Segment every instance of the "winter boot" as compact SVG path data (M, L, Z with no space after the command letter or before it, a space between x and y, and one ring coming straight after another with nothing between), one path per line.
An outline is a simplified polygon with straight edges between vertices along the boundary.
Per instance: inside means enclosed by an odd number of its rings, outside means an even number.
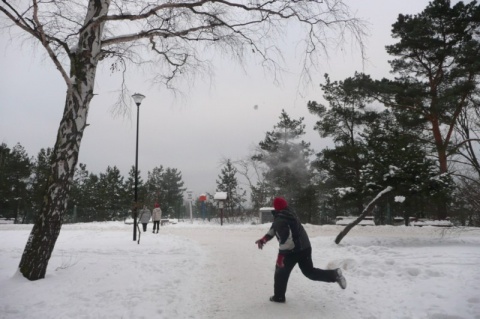
M285 297L281 297L271 296L269 300L273 302L281 303L285 303L286 299L285 301Z
M342 274L342 272L340 268L338 268L334 271L336 271L336 281L342 289L346 289L347 285L346 279L345 278Z

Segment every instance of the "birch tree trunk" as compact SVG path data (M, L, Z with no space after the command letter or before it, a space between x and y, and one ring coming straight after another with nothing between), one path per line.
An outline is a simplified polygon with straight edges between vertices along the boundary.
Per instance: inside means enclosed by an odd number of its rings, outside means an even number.
M59 235L67 205L68 196L78 158L80 146L86 124L89 106L93 93L97 64L101 57L101 38L103 30L103 23L96 22L98 18L107 14L110 3L110 0L100 0L98 1L89 1L89 6L85 20L84 26L81 30L77 49L70 54L70 79L65 79L68 87L66 97L64 112L60 124L52 157L50 176L47 183L47 189L39 215L33 227L29 237L20 262L19 269L23 276L30 280L37 280L45 277L48 264L57 239Z

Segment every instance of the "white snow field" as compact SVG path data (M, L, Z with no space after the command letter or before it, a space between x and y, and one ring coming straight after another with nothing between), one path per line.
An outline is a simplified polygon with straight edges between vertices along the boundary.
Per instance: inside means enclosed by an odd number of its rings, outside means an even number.
M480 319L480 228L456 228L373 226L355 227L338 246L333 241L343 227L305 225L313 246L313 259L316 267L325 268L341 267L348 283L347 289L343 290L336 284L313 282L304 277L296 266L290 278L285 304L272 303L268 300L273 290L273 274L278 245L275 238L259 251L254 242L266 232L270 225L234 225L186 221L162 227L159 234L151 234L151 225L146 233L142 232L140 245L133 241L132 225L114 222L64 225L51 258L45 279L31 282L18 275L17 268L32 225L0 225L0 318L172 318L229 319L330 318L335 319L352 318L385 319L389 318Z

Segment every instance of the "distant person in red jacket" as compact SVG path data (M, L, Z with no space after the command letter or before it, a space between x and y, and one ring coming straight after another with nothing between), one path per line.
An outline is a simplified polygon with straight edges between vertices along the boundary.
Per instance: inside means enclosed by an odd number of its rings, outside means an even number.
M279 244L279 251L276 263L274 279L274 294L269 301L283 303L286 301L285 295L290 274L297 263L305 276L311 280L327 282L337 282L343 290L347 285L346 280L342 274L341 269L324 270L318 268L314 268L311 255L312 250L308 235L294 211L289 208L286 200L282 197L276 197L273 202L274 211L272 211L274 220L269 230L265 236L255 242L260 250L265 244L275 236L277 237Z

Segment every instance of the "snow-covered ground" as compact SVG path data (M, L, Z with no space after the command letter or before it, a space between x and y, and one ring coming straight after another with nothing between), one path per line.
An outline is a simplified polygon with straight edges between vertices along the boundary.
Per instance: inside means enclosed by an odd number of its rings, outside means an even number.
M163 227L159 234L151 234L151 224L148 232L142 233L140 245L133 241L132 226L119 222L64 225L57 243L44 280L30 282L15 272L32 225L0 225L0 318L203 318L207 319L274 318L379 318L480 319L480 229L389 226L355 227L338 246L333 241L343 227L305 225L312 241L314 265L321 268L341 267L348 281L347 289L343 290L336 284L313 282L304 277L297 266L291 275L285 304L272 303L267 298L272 294L274 265L278 246L275 240L268 243L263 250L258 250L254 242L266 232L269 225L225 225L183 222Z

